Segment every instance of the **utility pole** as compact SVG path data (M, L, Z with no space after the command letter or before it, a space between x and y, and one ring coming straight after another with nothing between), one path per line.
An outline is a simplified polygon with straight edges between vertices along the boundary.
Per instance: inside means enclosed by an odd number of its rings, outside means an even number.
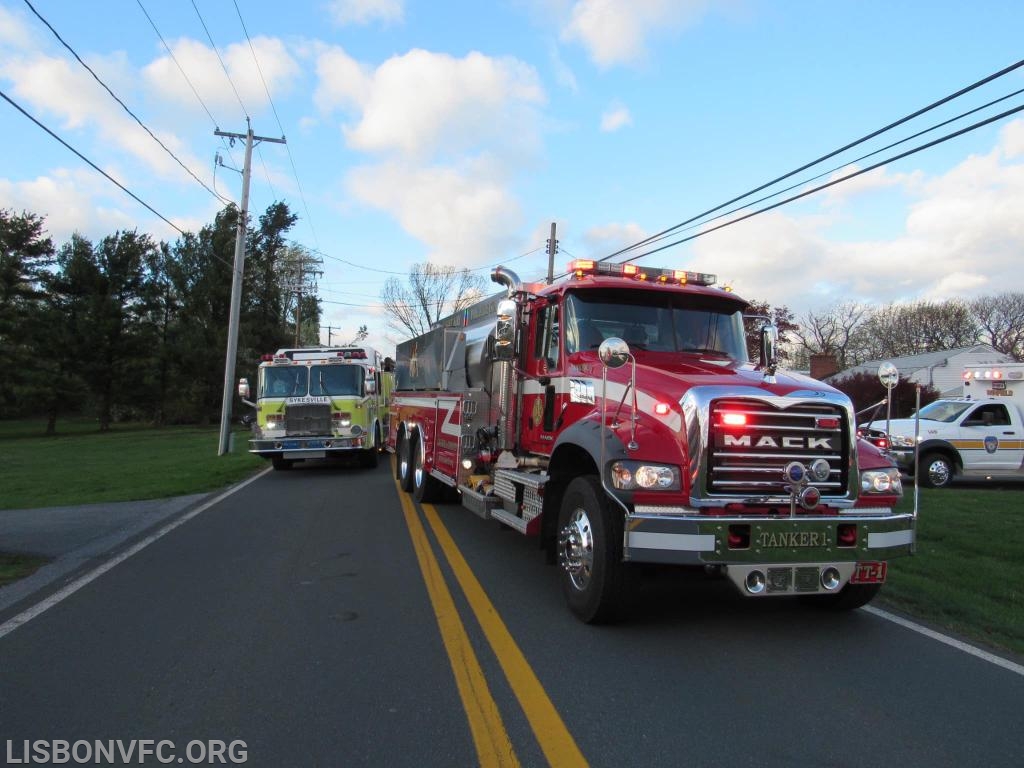
M557 250L558 241L556 239L556 222L551 223L550 237L547 242L547 250L549 259L548 263L547 284L552 284L554 277L554 257Z
M242 281L245 258L245 238L247 227L247 215L252 150L255 142L266 141L285 144L284 136L280 139L254 136L249 119L247 117L247 130L245 135L226 132L215 129L214 134L218 136L244 140L246 144L245 159L242 174L242 194L237 225L226 357L219 445L218 455L224 455L230 451L230 419L234 394L234 387Z

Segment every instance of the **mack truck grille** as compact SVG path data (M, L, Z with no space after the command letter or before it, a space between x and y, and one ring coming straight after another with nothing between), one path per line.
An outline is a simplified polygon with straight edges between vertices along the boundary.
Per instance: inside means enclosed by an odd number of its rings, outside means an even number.
M285 412L285 418L286 436L303 436L326 435L331 433L331 408L329 404L304 404L287 406Z
M803 404L781 409L760 401L720 400L713 402L711 408L707 489L712 493L750 496L789 495L789 488L783 477L784 468L791 462L798 461L809 467L814 460L822 458L829 462L832 471L826 481L812 483L825 495L845 495L848 485L848 445L845 413L841 408L825 404Z

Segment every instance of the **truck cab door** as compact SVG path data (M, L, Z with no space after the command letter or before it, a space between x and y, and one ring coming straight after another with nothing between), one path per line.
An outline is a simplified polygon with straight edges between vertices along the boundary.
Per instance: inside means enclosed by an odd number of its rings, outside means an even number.
M960 449L965 462L965 468L971 467L981 470L1018 470L1024 462L1023 435L1020 424L1015 424L1006 404L989 402L980 404L967 411L960 423L959 435Z
M523 448L532 452L550 454L557 434L561 429L560 412L566 401L560 308L558 304L545 302L534 306L525 365L527 375L523 383L523 419L521 440Z

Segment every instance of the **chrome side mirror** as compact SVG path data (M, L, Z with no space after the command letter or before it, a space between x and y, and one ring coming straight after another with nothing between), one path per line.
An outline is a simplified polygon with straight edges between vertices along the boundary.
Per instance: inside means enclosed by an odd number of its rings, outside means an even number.
M499 302L496 313L497 317L495 331L494 356L496 360L510 360L514 358L515 350L516 302L510 299L505 299Z
M247 378L240 378L238 385L238 394L240 398L244 400L250 398L250 386Z
M760 361L760 366L763 370L765 379L769 383L773 381L778 365L778 343L779 339L778 328L773 324L767 323L761 328Z
M604 365L610 368L618 368L624 365L629 361L630 351L628 344L620 338L616 337L610 337L601 343L598 350L598 354L600 359Z

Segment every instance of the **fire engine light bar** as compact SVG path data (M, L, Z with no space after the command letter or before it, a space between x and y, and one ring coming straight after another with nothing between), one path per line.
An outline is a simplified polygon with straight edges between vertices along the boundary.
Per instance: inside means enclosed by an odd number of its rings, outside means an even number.
M710 286L717 282L717 275L711 274L664 268L642 268L632 263L618 263L600 262L588 259L577 259L569 263L568 272L577 279L590 275L620 277L643 281L649 281L666 284Z

